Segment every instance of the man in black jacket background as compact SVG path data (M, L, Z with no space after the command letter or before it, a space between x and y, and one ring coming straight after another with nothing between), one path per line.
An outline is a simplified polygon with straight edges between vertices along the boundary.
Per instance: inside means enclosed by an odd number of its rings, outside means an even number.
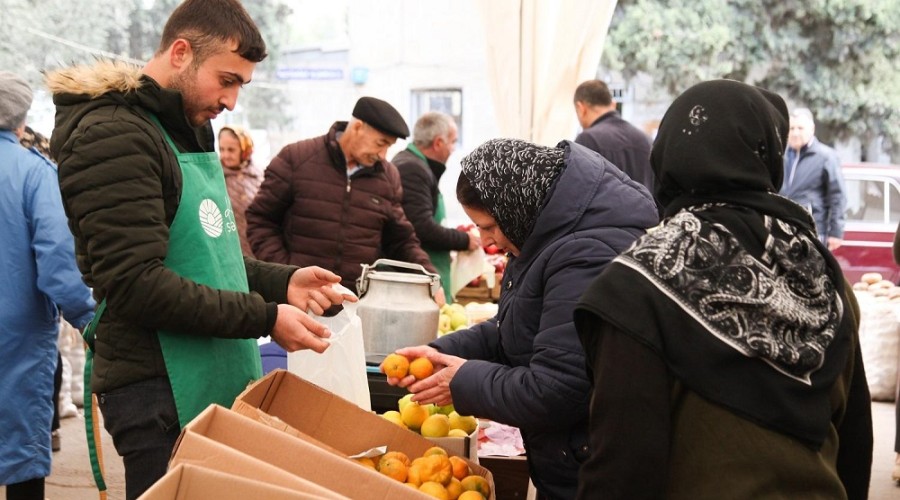
M575 142L599 153L634 180L645 186L652 196L654 192L655 177L650 164L650 154L651 142L647 135L621 117L606 83L600 80L589 80L580 84L576 89L574 96L574 104L579 123L584 130L576 137Z

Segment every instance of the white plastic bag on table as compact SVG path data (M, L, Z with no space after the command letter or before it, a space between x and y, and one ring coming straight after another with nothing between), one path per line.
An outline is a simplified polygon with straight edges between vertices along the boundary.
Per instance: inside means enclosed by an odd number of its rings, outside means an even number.
M451 266L450 293L454 296L471 281L483 275L487 274L487 284L490 289L494 286L495 272L494 267L486 261L486 256L484 251L480 246L476 249L471 251L460 251L456 253L456 258L452 261Z
M366 411L371 411L371 406L366 369L366 363L361 321L356 312L357 303L344 302L342 311L333 317L323 317L311 314L311 317L327 326L332 335L327 341L331 344L324 353L319 354L311 350L303 350L287 353L287 370L355 404ZM333 287L341 293L353 295L351 291L339 285Z
M859 336L864 366L872 399L878 401L894 401L897 389L898 367L898 353L900 353L900 300L889 300L885 297L875 297L870 291L855 291L860 310L860 319Z

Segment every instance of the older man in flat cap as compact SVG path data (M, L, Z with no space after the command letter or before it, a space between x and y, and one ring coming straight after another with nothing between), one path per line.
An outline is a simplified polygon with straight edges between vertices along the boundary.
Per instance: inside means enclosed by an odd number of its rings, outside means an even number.
M60 310L73 325L81 329L91 320L95 303L76 266L73 237L69 230L60 195L55 167L35 150L24 149L17 140L24 130L26 116L32 101L32 90L22 78L10 72L0 71L0 187L0 233L4 234L0 254L0 334L3 344L0 355L3 374L0 380L0 426L4 435L0 453L0 484L5 485L8 498L44 499L44 478L50 474L51 454L51 421L54 411L53 396L54 374L58 360L57 342Z
M420 264L430 271L436 272L402 209L402 186L397 168L385 159L386 151L399 139L409 136L407 124L396 109L386 102L372 97L363 97L355 104L350 121L336 121L325 135L300 141L284 147L268 166L261 188L246 213L248 239L257 258L274 262L304 266L317 264L342 276L342 284L353 291L357 288L355 282L361 273L361 264L370 264L382 257Z

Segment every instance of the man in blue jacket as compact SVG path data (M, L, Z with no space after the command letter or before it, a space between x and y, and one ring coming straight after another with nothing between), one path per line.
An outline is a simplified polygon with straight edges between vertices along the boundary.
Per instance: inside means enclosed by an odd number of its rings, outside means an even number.
M814 119L810 109L798 108L790 113L790 125L787 150L784 156L784 181L779 193L791 199L808 210L814 219L819 238L832 251L841 246L843 237L846 201L844 182L837 153L831 148L819 142L814 135L815 129Z
M0 381L0 424L4 437L0 452L0 484L6 485L8 498L44 499L44 478L50 474L51 452L51 421L53 414L53 381L58 357L57 344L60 310L74 327L83 328L93 317L95 303L76 266L73 240L62 205L55 166L34 149L28 150L20 145L18 139L24 129L26 115L32 101L32 91L26 82L14 73L0 71L0 187L0 231L4 236L4 243L0 248L0 313L0 365L4 368Z

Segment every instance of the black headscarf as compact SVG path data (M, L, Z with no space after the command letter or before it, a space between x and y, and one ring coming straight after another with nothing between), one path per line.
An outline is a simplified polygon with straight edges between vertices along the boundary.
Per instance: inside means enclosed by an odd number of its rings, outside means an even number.
M676 378L700 395L762 425L790 435L816 448L823 443L832 414L828 393L842 371L850 351L853 324L849 314L844 314L845 289L840 267L816 236L812 219L802 207L777 194L783 175L782 157L788 129L788 115L783 99L771 92L734 81L720 80L698 84L677 97L663 118L650 159L658 180L657 196L665 209L666 220L613 262L585 294L581 305L659 353Z
M554 182L564 169L564 149L546 147L515 139L492 139L479 146L461 160L462 173L477 192L506 238L521 250L532 230Z

